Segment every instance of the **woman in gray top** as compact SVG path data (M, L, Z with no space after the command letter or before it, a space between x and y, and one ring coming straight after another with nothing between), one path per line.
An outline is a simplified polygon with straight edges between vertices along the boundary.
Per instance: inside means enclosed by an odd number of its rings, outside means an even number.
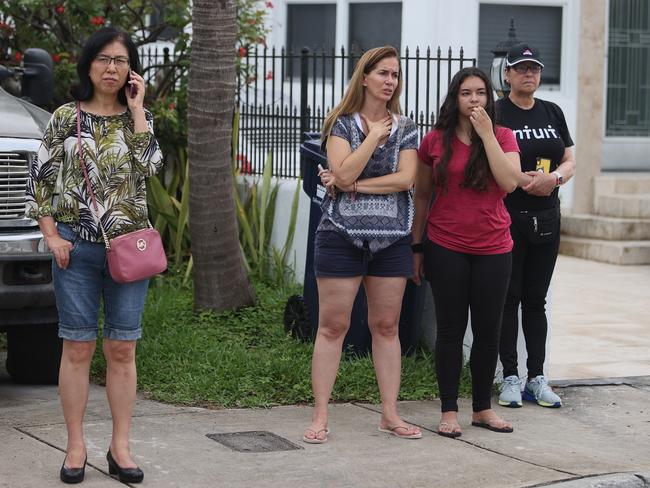
M398 52L391 46L368 50L359 60L342 101L328 115L323 128L323 139L327 149L329 169L321 171L321 179L330 192L323 205L323 215L316 234L314 263L319 295L319 322L312 362L312 381L315 403L311 425L304 431L303 440L309 443L325 443L329 432L327 407L338 369L343 342L350 325L351 310L359 287L363 282L368 304L368 322L372 337L373 358L381 396L382 414L379 429L402 438L416 439L422 436L420 429L405 423L397 414L397 398L400 383L401 351L398 333L398 323L406 281L412 271L411 230L413 207L410 191L413 185L416 169L417 132L413 121L400 115L399 98L402 82Z

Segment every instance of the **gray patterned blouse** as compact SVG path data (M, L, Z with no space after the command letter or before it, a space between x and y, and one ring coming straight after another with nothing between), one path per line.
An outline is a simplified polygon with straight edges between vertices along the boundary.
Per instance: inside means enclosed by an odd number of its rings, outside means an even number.
M109 116L97 115L81 110L81 130L84 158L98 206L100 218L109 238L148 226L145 178L153 175L162 167L163 157L153 133L153 115L145 110L149 132L134 133L134 124L129 110L121 114ZM103 239L92 210L92 205L79 161L76 122L76 106L73 102L61 106L54 113L48 125L36 158L31 165L27 185L26 216L35 219L51 215L56 221L70 224L83 239L100 243Z
M326 197L323 203L323 215L318 227L318 231L331 230L339 232L358 248L367 248L373 253L385 248L402 238L410 234L413 218L413 206L411 190L384 195L366 194L358 193L355 199L351 193L338 193L335 199ZM397 171L400 151L418 148L418 136L415 123L406 116L394 116L393 130L385 144L376 148L361 174L358 180L386 175ZM332 128L331 135L343 138L349 142L353 151L357 149L366 137L360 126L357 114L352 114L339 117Z

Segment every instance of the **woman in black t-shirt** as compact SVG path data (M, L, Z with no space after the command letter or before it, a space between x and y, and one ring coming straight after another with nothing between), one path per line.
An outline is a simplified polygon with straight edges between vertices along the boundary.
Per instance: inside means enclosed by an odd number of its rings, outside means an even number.
M520 44L511 48L508 54L505 78L511 89L509 95L497 102L498 123L513 130L520 148L522 169L530 178L529 182L506 197L505 202L512 219L511 232L514 243L512 254L512 274L503 317L500 344L500 358L503 365L504 380L498 404L509 407L522 407L521 383L518 375L517 358L518 310L521 303L522 315L522 327L526 341L528 374L523 393L523 399L548 407L561 407L561 400L549 386L543 370L547 332L547 322L545 310L546 297L559 249L560 214L559 187L574 175L575 161L571 148L573 144L562 111L556 104L533 97L539 86L543 65L535 48L526 44Z

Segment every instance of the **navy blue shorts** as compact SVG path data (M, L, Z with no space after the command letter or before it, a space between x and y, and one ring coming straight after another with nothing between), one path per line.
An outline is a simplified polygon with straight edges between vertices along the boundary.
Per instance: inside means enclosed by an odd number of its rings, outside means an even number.
M371 253L367 250L357 248L342 235L335 231L317 231L314 246L314 269L316 277L346 277L365 276L392 277L411 277L413 273L413 260L411 246L411 236L405 236L388 247L375 253Z

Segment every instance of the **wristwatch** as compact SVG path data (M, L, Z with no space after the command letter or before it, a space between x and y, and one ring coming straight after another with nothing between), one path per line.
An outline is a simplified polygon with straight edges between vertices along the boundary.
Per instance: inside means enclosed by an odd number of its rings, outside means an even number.
M555 171L552 173L556 178L556 187L558 187L563 184L563 178L562 174L557 171Z
M410 245L413 253L423 253L423 244L421 243L415 243Z

